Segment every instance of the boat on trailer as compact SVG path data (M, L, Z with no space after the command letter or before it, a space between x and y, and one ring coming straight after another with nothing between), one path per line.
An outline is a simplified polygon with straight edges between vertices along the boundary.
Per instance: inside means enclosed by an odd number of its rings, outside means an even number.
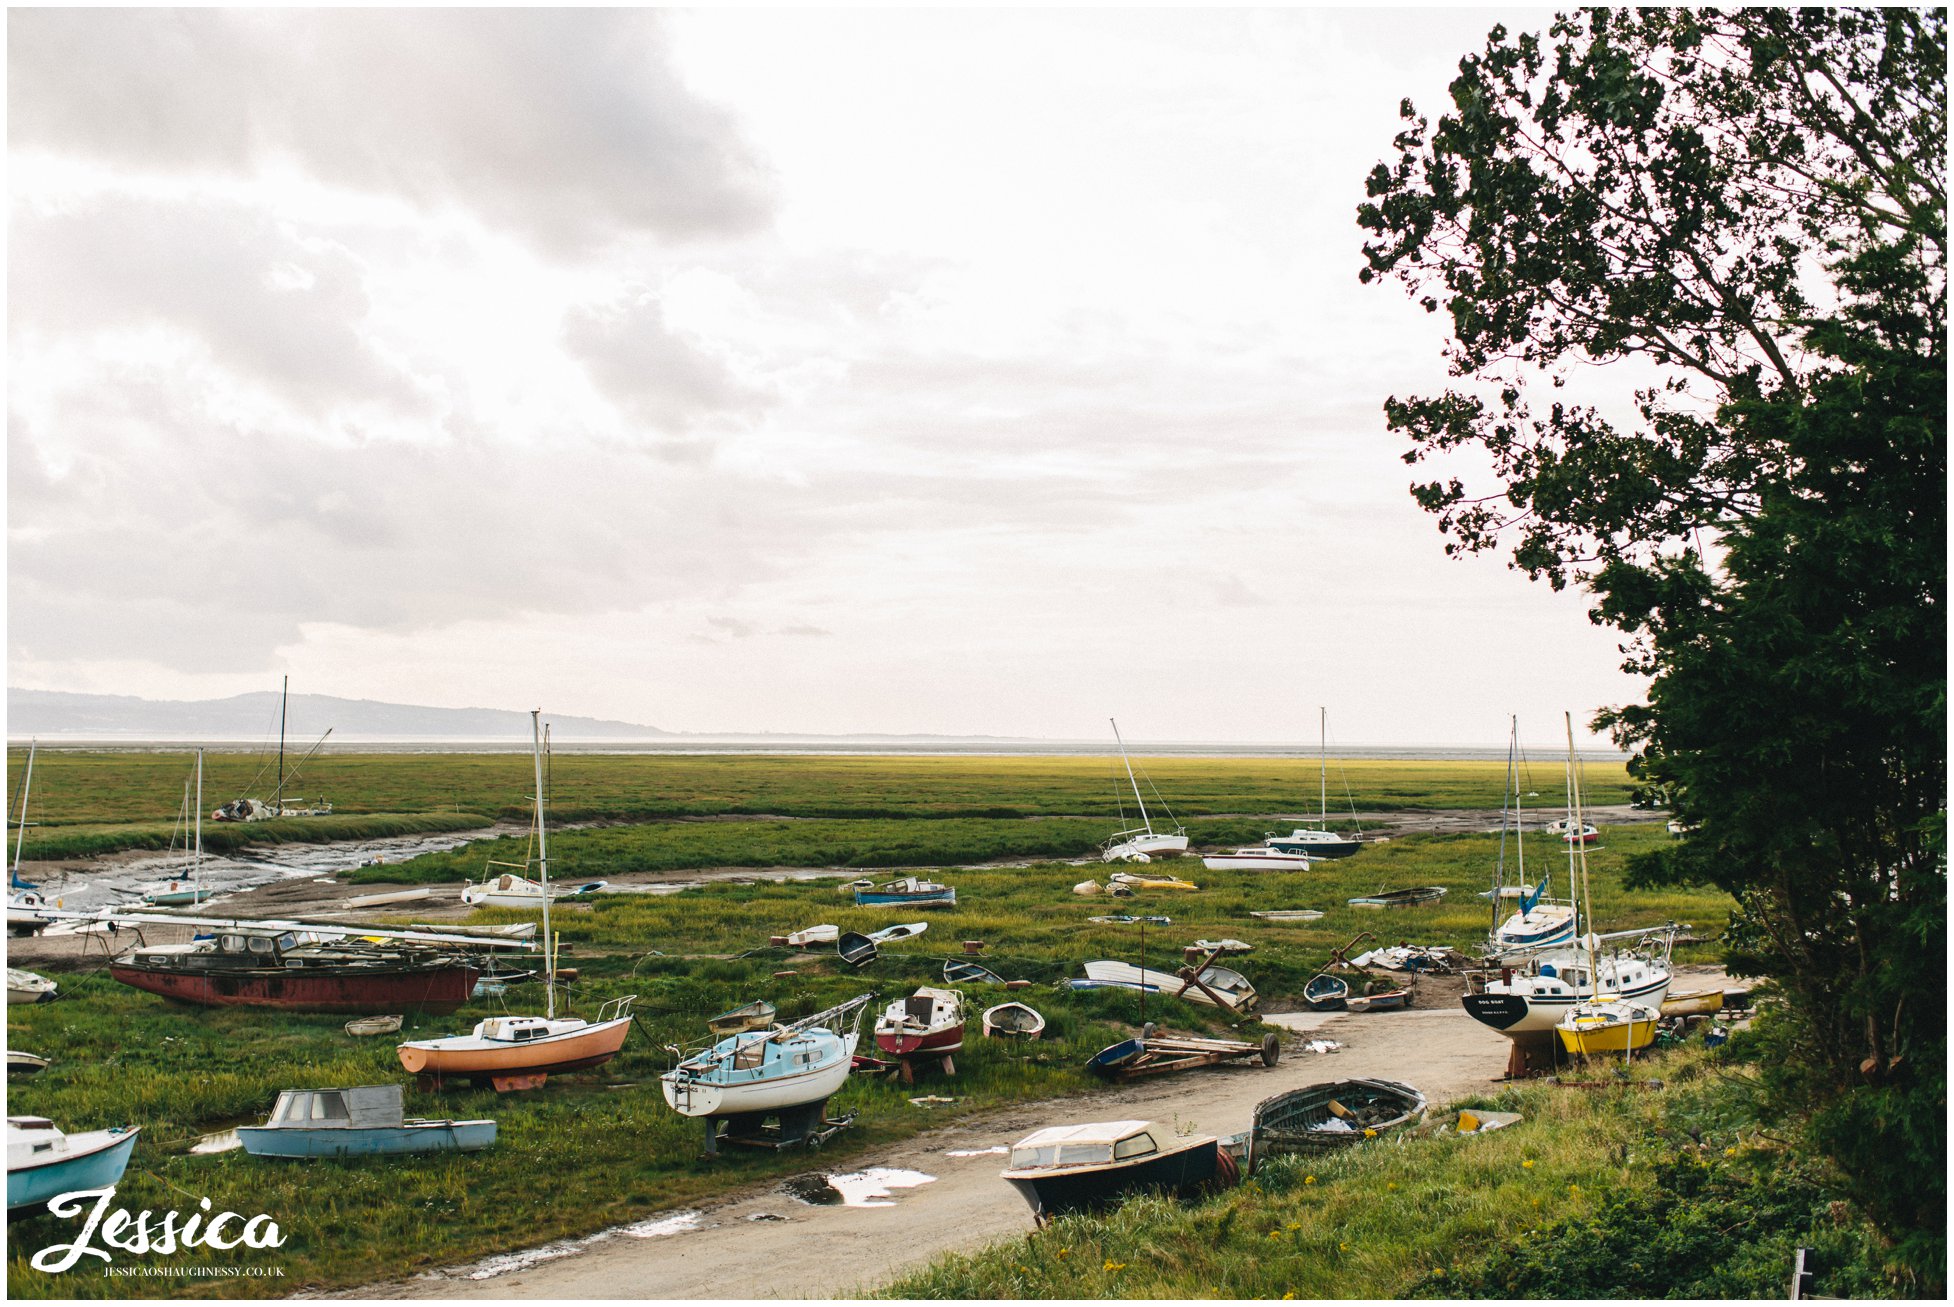
M487 1148L496 1141L497 1122L486 1119L461 1120L404 1117L404 1090L399 1084L345 1088L283 1090L264 1126L239 1126L235 1132L246 1153L258 1157L292 1158L389 1156L433 1152L470 1152Z
M877 1048L887 1055L899 1057L921 1057L954 1053L962 1048L965 1028L963 995L958 991L922 986L914 995L892 1001L874 1024L874 1037Z
M705 1121L707 1152L716 1152L719 1141L775 1145L820 1140L846 1122L828 1122L824 1104L845 1082L853 1066L863 1013L874 997L872 993L773 1029L730 1035L705 1049L682 1057L677 1067L661 1076L661 1089L668 1105L681 1114ZM853 1021L847 1030L840 1027L852 1013Z

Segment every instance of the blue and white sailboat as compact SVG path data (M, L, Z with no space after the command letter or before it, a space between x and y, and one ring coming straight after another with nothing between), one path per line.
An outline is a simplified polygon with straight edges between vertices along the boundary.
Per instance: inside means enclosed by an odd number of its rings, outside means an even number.
M119 1127L67 1135L43 1117L8 1117L7 1205L9 1213L35 1207L63 1193L109 1187L121 1181L140 1131L138 1127Z
M1577 930L1577 912L1571 898L1564 901L1547 900L1552 872L1543 875L1538 884L1529 888L1524 858L1524 826L1518 766L1517 717L1510 718L1509 762L1507 784L1508 803L1503 814L1499 860L1496 865L1493 892L1493 924L1487 948L1488 957L1572 942ZM1519 910L1500 923L1500 903L1509 893L1506 883L1506 847L1509 828L1512 834L1518 883ZM1570 896L1572 891L1574 846L1569 844Z

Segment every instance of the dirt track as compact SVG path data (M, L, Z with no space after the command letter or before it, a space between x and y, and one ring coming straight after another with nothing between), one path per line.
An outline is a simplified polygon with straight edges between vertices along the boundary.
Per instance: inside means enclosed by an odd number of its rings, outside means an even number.
M1271 1094L1321 1080L1370 1075L1403 1080L1420 1087L1435 1106L1488 1088L1503 1072L1510 1043L1451 1003L1380 1014L1292 1014L1281 1021L1297 1031L1276 1068L1232 1067L1190 1072L1076 1097L997 1110L931 1131L876 1155L828 1167L839 1172L881 1167L924 1172L935 1181L895 1192L887 1207L812 1206L798 1201L774 1183L743 1190L699 1211L690 1228L645 1237L617 1234L552 1260L475 1280L482 1267L456 1267L434 1276L367 1286L350 1297L475 1297L528 1299L854 1297L944 1252L969 1249L1032 1229L1029 1209L999 1177L1002 1148L1042 1125L1131 1117L1161 1120L1203 1132L1226 1134L1246 1127L1256 1103ZM1712 968L1678 968L1677 989L1703 988L1722 976ZM1300 1047L1303 1039L1336 1039L1340 1051L1313 1055Z

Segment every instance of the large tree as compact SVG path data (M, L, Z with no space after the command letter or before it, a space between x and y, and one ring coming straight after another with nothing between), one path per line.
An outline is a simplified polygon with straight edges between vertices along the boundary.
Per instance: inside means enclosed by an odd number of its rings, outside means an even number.
M1588 10L1557 17L1544 38L1495 30L1451 86L1451 110L1432 122L1406 103L1395 157L1370 175L1364 277L1394 280L1452 323L1447 362L1462 384L1442 395L1388 400L1389 426L1410 439L1407 462L1476 462L1485 487L1462 470L1412 486L1456 552L1511 546L1513 564L1556 585L1583 584L1597 597L1593 616L1627 634L1628 667L1652 677L1647 702L1604 713L1643 779L1694 831L1631 869L1642 879L1716 882L1738 898L1730 939L1733 965L1774 978L1790 998L1790 1066L1820 1138L1919 1276L1944 1278L1945 892L1945 10ZM1618 412L1568 402L1561 388L1576 365L1638 360L1649 382Z

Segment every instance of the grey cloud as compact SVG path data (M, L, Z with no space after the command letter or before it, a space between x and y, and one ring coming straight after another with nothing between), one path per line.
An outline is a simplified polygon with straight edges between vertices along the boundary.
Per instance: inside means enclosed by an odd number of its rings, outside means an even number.
M751 232L770 220L773 180L728 113L688 91L674 71L661 16L646 11L593 9L221 10L38 9L9 14L9 145L79 153L131 168L246 172L287 157L324 182L406 197L424 206L461 205L558 253L575 254L625 233L684 239Z
M627 416L664 434L690 432L708 420L758 412L763 396L734 376L724 362L668 330L659 301L647 294L627 303L581 306L565 315L563 341L603 394ZM669 456L683 459L686 443L669 449Z

